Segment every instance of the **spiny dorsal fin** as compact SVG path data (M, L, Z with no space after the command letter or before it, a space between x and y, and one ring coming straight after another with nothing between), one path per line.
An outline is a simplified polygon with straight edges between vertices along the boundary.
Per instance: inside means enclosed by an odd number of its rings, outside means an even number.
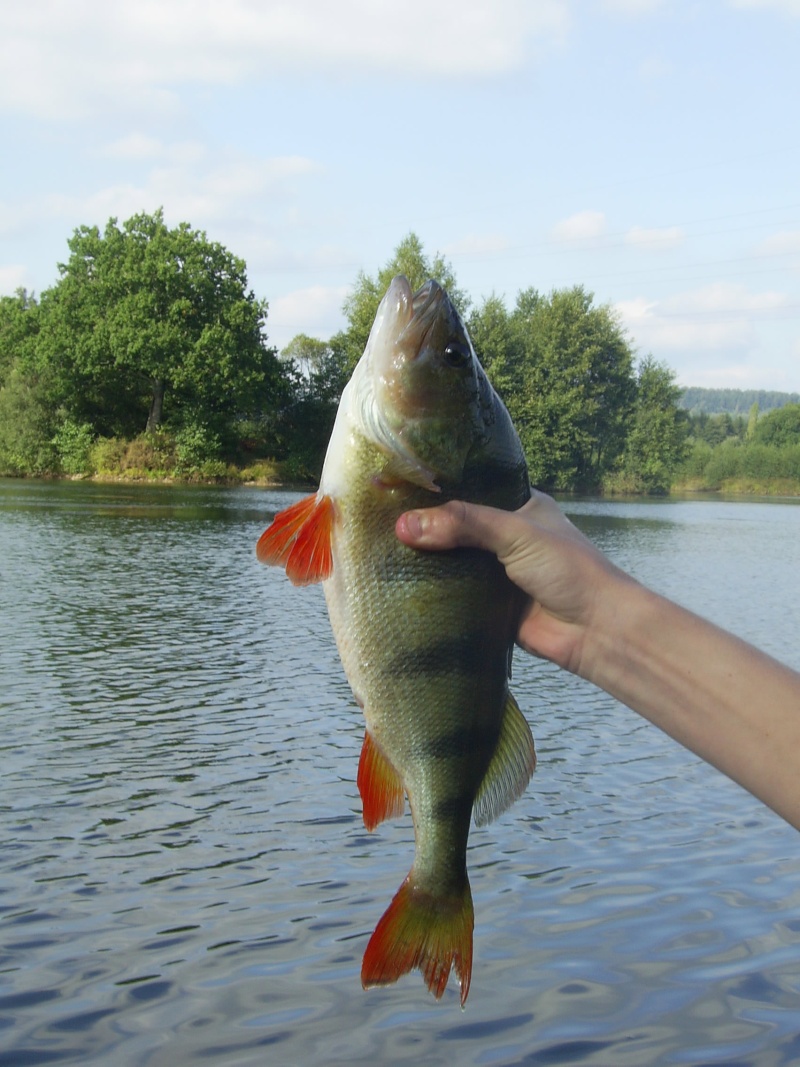
M357 783L362 800L362 818L367 831L371 831L387 818L403 816L404 808L404 789L401 779L372 738L366 730L358 768Z
M489 766L477 793L473 809L474 822L478 826L487 824L504 812L524 791L535 769L536 761L534 742L530 728L512 694L508 692L499 739Z
M314 494L297 502L276 515L270 527L261 535L256 548L257 557L261 562L285 567L287 575L295 586L310 584L329 578L333 567L331 543L333 524L335 516L333 502L329 495L319 498Z

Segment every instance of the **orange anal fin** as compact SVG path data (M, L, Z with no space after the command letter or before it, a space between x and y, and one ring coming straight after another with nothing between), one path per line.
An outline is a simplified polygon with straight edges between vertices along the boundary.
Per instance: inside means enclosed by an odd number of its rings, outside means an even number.
M388 818L401 816L404 811L404 787L399 776L367 731L365 735L358 767L357 784L362 800L362 814L364 825L369 832L375 829L379 823Z
M335 515L333 502L330 497L312 495L302 499L276 515L272 523L259 539L256 550L257 557L261 562L285 567L287 575L295 586L310 584L329 578L333 568L331 542Z
M361 976L363 988L393 983L402 975L416 968L422 971L428 988L438 1000L443 994L453 967L461 986L460 999L463 1008L469 992L472 963L473 908L469 885L466 879L462 893L441 898L413 886L413 870L395 896L390 906L380 920L369 942L363 958Z

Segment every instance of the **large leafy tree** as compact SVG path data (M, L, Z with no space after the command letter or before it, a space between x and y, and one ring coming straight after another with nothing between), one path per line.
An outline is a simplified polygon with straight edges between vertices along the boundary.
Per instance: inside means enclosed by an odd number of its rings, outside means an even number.
M166 417L176 424L204 424L219 427L237 413L260 408L280 373L274 351L267 346L264 330L267 307L248 290L244 262L184 222L170 230L160 209L154 215L138 214L119 226L112 217L101 234L97 227L79 227L68 242L71 257L59 267L61 280L41 297L42 326L37 347L39 363L50 367L58 377L64 405L72 417L88 420L98 431L125 434L158 429Z
M34 296L23 289L18 289L15 295L0 297L0 472L16 474L49 472L57 467L57 456L52 442L58 425L57 403L51 375L33 370L34 355L39 332L40 308Z
M380 302L393 278L400 273L406 276L413 291L423 285L426 280L433 278L441 284L460 313L465 314L469 303L467 296L458 288L453 269L438 252L432 259L425 253L419 237L411 231L397 246L391 258L375 276L359 271L353 288L342 307L349 324L344 332L331 339L331 345L342 354L347 368L350 373L363 352Z
M669 490L674 474L685 457L688 423L687 414L679 405L682 389L675 384L675 372L665 364L658 362L650 355L638 364L636 401L621 466L633 485L649 493L663 493Z
M4 383L12 369L26 358L32 349L39 326L39 310L38 303L34 295L23 288L18 288L14 296L0 296L0 386Z
M534 484L545 488L566 489L597 487L622 451L635 395L632 350L619 323L608 306L594 306L592 295L579 286L543 295L531 288L519 293L514 309L507 314L498 298L490 298L469 318L473 341L490 377L506 403L520 435Z
M788 404L781 408L771 411L758 420L753 433L753 440L759 443L781 447L800 443L800 404Z

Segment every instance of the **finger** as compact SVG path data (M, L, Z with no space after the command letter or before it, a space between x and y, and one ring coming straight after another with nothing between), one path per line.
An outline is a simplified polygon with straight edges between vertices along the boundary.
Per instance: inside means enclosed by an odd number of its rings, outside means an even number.
M525 522L512 513L481 505L456 501L435 508L414 510L401 515L396 525L397 536L403 542L414 547L429 549L449 549L457 547L471 547L484 549L500 555L519 533L519 526Z

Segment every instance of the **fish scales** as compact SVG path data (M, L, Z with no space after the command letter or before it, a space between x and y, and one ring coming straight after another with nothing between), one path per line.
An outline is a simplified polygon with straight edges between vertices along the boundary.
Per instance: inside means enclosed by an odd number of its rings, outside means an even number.
M462 1005L469 989L472 952L472 904L466 867L467 841L474 808L486 822L521 793L536 763L532 737L508 689L510 659L522 604L521 595L493 555L470 549L428 554L404 546L395 535L395 522L404 511L454 499L474 500L511 510L523 505L530 492L523 454L509 417L481 370L461 322L444 292L433 281L412 297L406 279L395 279L380 308L366 351L343 394L318 493L281 514L259 541L259 559L284 565L296 583L323 579L329 614L346 675L365 716L367 727L358 776L367 828L401 812L407 795L415 828L415 856L411 872L378 925L365 953L361 979L365 986L390 982L409 969L420 967L431 990L440 997L453 966L460 981Z

